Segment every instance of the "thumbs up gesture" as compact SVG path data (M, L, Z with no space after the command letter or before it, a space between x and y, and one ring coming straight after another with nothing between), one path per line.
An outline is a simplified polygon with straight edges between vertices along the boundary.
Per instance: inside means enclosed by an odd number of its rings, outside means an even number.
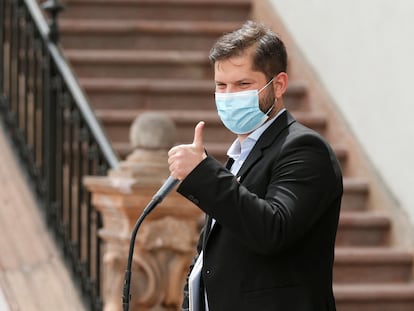
M177 179L181 180L185 179L190 172L205 158L207 157L204 150L203 137L203 131L205 123L201 120L196 126L194 132L194 139L192 144L179 145L172 148L170 150L168 153L168 162L171 176Z

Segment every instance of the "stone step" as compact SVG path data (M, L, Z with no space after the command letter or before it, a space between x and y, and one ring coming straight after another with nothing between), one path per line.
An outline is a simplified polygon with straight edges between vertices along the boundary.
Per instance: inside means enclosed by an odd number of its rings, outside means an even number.
M410 311L414 310L414 282L404 284L334 284L334 292L338 311Z
M346 210L349 211L362 211L366 210L367 202L369 191L369 184L366 179L362 178L358 178L344 178L343 183L344 189L345 189L342 200L342 211Z
M194 129L195 125L201 120L205 121L206 125L204 133L205 142L231 142L235 139L235 135L229 131L225 129L215 110L165 110L160 112L166 114L175 122L177 129L177 142L183 142L188 143L193 141ZM128 139L131 125L137 116L149 110L105 109L100 109L95 111L97 116L105 127L109 137L113 141L124 141ZM323 134L326 125L326 120L323 113L306 113L298 112L294 114L299 122Z
M346 284L353 283L402 283L407 282L411 279L412 273L412 253L405 249L398 249L387 247L337 247L335 251L334 277L334 283L338 284L342 283Z
M111 19L115 17L124 20L150 19L157 20L161 19L166 20L193 20L197 21L201 20L216 21L236 21L245 20L250 16L251 0L65 0L66 7L61 16L65 18L82 19Z
M84 78L122 78L145 79L208 79L213 82L213 70L208 58L208 52L202 51L178 51L170 50L166 51L156 50L84 50L80 49L72 50L67 49L64 53L78 76Z
M183 21L149 20L133 20L111 19L100 20L80 19L79 20L63 18L59 20L59 25L61 36L61 43L65 49L109 49L150 50L194 50L209 51L216 39L224 33L237 29L243 23L235 22Z
M96 110L105 109L138 109L142 110L146 109L157 110L180 110L178 109L192 110L215 109L214 96L214 90L215 88L213 79L209 80L188 79L135 79L105 78L84 78L80 77L79 81L86 93L92 105ZM295 81L289 84L284 100L285 106L289 108L293 106L296 111L303 106L305 111L307 103L306 97L307 85L299 81Z
M345 206L341 213L338 231L336 239L336 244L340 246L381 246L386 245L389 241L388 239L391 226L391 222L389 217L387 214L383 213L367 211L362 212L348 211Z

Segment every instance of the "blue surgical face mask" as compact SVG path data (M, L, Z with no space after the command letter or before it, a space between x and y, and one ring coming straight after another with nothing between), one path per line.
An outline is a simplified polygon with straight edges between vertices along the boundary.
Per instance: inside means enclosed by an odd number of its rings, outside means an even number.
M273 106L265 113L262 112L259 106L259 93L267 87L273 80L272 78L264 87L259 90L251 90L229 93L215 93L215 99L218 113L221 120L226 127L232 132L236 134L246 134L252 132L266 122L268 115L273 108Z

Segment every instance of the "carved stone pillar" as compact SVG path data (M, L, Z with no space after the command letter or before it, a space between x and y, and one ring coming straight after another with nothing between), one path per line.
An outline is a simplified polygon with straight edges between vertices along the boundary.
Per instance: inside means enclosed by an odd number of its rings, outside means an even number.
M122 311L122 291L132 229L147 204L169 175L167 159L167 152L175 140L175 127L169 119L156 113L150 113L139 116L131 128L131 142L135 149L120 166L117 170L113 170L105 177L86 177L84 183L92 193L92 203L102 213L103 227L99 233L104 242L103 260L104 264L103 285L104 311ZM195 245L198 238L198 224L202 212L196 207L173 190L149 215L142 224L138 232L134 251L131 284L131 297L130 310L178 310L182 299L182 290L188 269L195 252Z

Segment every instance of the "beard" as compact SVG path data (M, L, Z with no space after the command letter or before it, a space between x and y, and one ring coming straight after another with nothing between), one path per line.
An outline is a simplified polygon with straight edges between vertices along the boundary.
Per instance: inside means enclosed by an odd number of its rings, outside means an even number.
M262 112L266 114L268 113L271 114L271 109L273 109L275 104L275 100L276 100L274 93L273 88L269 88L265 93L262 98L259 99L259 106Z

